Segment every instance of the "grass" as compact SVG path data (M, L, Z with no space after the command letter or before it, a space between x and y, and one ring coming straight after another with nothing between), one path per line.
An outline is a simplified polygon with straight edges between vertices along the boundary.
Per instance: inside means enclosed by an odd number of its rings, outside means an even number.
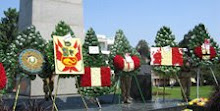
M172 87L166 87L165 90L165 98L170 99L182 99L181 90L181 88L180 87L176 87L170 88ZM200 97L204 97L209 98L211 95L213 90L212 86L200 86L200 91L199 89ZM156 95L155 95L157 91L161 94L158 95L159 98L162 98L163 96L163 87L153 87L152 92L154 95L153 94L153 99L157 98L156 97ZM196 86L192 86L191 89L190 98L192 99L196 98Z

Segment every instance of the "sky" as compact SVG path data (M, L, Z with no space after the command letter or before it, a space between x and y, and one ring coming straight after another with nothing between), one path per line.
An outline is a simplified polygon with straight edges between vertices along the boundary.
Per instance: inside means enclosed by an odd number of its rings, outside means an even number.
M220 0L83 0L84 29L87 30L91 27L96 31L96 34L101 34L105 35L109 37L114 37L117 30L122 29L130 42L132 46L136 46L139 40L143 39L147 41L151 45L153 45L157 31L163 26L167 26L171 28L172 31L176 38L176 43L183 39L184 34L188 33L188 31L194 28L194 26L200 23L204 23L210 34L220 45L220 13L217 11L220 11ZM0 0L0 17L4 16L3 15L3 11L10 7L17 8L19 11L19 0Z

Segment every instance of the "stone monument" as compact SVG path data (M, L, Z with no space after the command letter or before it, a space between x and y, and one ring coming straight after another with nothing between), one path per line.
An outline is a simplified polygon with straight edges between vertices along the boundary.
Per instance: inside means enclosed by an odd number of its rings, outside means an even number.
M149 65L143 65L142 64L141 69L140 73L137 76L138 82L140 86L142 93L146 101L147 100L151 100L152 98L152 86L151 71L152 67ZM131 97L135 100L142 101L142 99L139 90L138 92L138 87L137 87L135 79L132 79L131 92L130 91Z
M83 23L83 9L82 0L20 0L19 22L19 30L21 31L28 27L28 26L32 25L36 26L36 29L41 32L42 37L46 39L47 40L51 39L51 33L55 30L55 26L60 20L64 21L69 25L70 25L75 34L75 36L83 39L84 35L83 30L84 30ZM43 81L38 77L33 81L26 80L26 81L23 86L23 89L21 89L21 94L32 96L39 96L44 95L43 88ZM65 79L60 79L59 84L58 94L75 94L77 93L77 89L75 87L75 79L73 78L69 78ZM58 87L56 85L57 77L56 75L54 84L54 88Z

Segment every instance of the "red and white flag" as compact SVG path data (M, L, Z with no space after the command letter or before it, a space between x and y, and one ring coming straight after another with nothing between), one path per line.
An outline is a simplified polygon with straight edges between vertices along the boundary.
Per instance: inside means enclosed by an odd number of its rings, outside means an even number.
M173 47L151 47L151 65L158 65L173 66L182 66L183 64L183 48Z
M84 73L81 77L80 83L81 87L85 87L100 86L104 87L105 86L111 86L111 71L109 67L85 67L85 75Z

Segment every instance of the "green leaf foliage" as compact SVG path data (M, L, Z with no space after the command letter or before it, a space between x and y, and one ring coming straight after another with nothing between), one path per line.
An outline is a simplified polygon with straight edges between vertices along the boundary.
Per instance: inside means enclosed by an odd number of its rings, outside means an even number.
M99 50L99 54L89 54L89 46L98 46L99 48L100 49L101 49L100 45L99 44L97 37L94 30L91 27L87 32L85 37L85 41L83 45L83 51L84 63L85 67L89 66L90 67L96 67L107 66L106 62L105 61L104 56L101 52L101 50L100 50Z
M18 13L16 9L10 8L8 10L4 11L4 17L1 18L0 25L0 62L2 62L5 68L8 69L10 65L9 61L10 62L12 62L15 60L7 60L11 58L8 58L7 55L7 50L11 49L8 47L16 37L18 33ZM12 83L14 78L15 77L7 72L6 72L8 80L7 88L6 89L8 89L12 87ZM6 92L6 90L5 89L1 92Z
M7 11L4 11L4 15L6 16L1 18L0 27L0 50L3 50L4 54L6 52L7 48L16 37L18 33L18 13L16 9L9 8Z
M69 33L73 36L71 37L75 37L74 34L74 33L69 25L64 22L65 21L61 21L56 25L55 29L56 30L52 32L51 37L53 37L53 35L62 36L64 36L68 34Z

